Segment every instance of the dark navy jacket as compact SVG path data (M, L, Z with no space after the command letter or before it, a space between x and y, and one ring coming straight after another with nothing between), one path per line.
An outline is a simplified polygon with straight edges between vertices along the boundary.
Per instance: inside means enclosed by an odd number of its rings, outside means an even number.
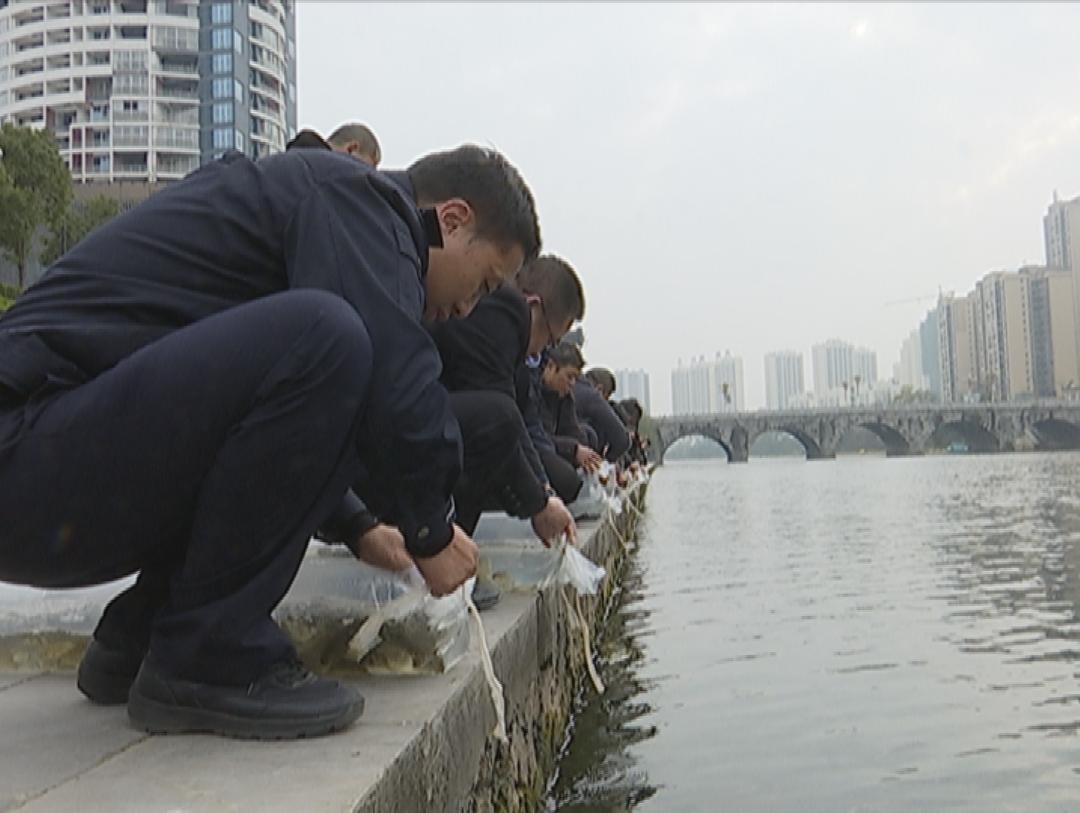
M378 172L350 157L323 150L296 150L255 162L231 152L93 232L58 262L0 320L0 403L25 403L26 422L49 394L83 384L161 336L228 308L287 289L318 288L341 295L363 318L373 345L375 366L360 437L366 466L394 489L393 513L413 553L432 554L449 541L448 501L461 467L460 434L439 379L440 359L421 321L429 241L441 239L429 213L418 211L407 175ZM339 522L363 507L350 491L336 516ZM0 450L19 439L0 437Z
M528 306L523 295L511 285L503 285L481 301L466 319L449 321L431 327L443 364L442 382L451 391L479 391L498 392L514 400L522 414L517 451L507 465L506 485L514 495L516 503L532 509L525 514L530 515L541 509L547 499L544 489L547 477L527 427L530 415L539 420L528 390L521 391L518 372L528 375L525 365L531 322Z
M630 448L630 437L626 426L612 407L596 388L582 376L575 384L573 391L577 416L582 424L590 427L597 435L597 445L594 450L603 455L610 462L615 463Z
M555 449L559 456L576 466L576 452L579 445L588 445L588 439L577 418L574 395L572 391L567 396L561 396L555 391L541 385L540 413L544 428L552 439Z

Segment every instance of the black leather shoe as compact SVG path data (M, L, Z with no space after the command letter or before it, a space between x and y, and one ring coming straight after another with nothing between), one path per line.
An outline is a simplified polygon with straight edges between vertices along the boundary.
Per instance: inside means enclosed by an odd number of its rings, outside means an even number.
M316 677L298 662L283 662L274 665L248 686L219 686L185 680L168 675L147 656L131 689L128 702L128 715L134 726L152 733L208 732L236 738L271 740L321 736L347 727L362 714L364 699L356 690L337 681Z
M477 580L474 584L472 592L472 599L478 611L482 612L492 608L497 605L501 597L501 592L498 588L491 584Z
M80 662L77 673L77 688L92 702L103 705L119 705L127 702L129 691L139 670L145 654L143 650L119 649L111 648L92 638Z

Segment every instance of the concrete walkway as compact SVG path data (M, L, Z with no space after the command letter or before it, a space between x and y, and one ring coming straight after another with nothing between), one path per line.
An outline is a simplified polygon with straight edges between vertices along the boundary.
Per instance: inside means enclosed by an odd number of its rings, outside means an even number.
M129 727L125 707L103 708L89 703L77 692L72 674L0 674L0 811L204 811L250 810L351 811L421 730L438 716L472 672L479 670L479 659L474 650L447 675L367 677L354 681L366 698L366 710L359 723L343 733L308 741L265 743L229 740L210 736L148 736ZM495 648L535 602L535 596L518 594L507 596L483 618L491 646Z
M72 673L0 673L0 811L218 811L239 810L348 811L359 809L382 777L416 776L417 791L400 795L413 798L395 809L443 809L445 801L434 797L440 785L425 777L433 728L452 750L462 741L462 759L476 759L493 722L474 639L469 654L447 674L432 676L364 676L354 681L366 698L366 709L359 723L343 733L308 741L266 743L229 740L210 736L150 736L130 728L124 707L104 708L88 703L76 689ZM516 673L537 667L537 610L545 598L534 593L506 594L497 607L483 616L497 672L513 691ZM582 540L595 533L597 523L582 523ZM431 804L416 808L421 786ZM453 768L438 781L454 785ZM403 775L401 760L410 761Z

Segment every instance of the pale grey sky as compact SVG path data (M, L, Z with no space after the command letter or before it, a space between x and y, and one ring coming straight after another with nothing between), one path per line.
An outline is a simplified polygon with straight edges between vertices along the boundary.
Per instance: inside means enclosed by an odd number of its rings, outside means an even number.
M386 167L404 166L422 153L468 141L495 145L521 169L537 196L546 247L574 263L587 284L586 359L610 367L643 367L651 373L654 413L670 410L670 371L679 359L728 349L744 358L748 408L764 404L763 354L788 347L804 352L809 387L811 344L836 336L877 350L881 374L890 375L902 341L932 301L885 304L953 289L965 293L984 272L1044 261L1041 219L1055 189L1069 198L1080 193L1080 5L614 5L451 5L298 3L300 124L327 132L344 120L365 120L381 138Z

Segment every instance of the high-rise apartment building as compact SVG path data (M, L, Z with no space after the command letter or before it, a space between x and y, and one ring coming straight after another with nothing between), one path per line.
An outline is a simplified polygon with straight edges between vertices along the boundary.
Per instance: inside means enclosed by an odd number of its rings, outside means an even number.
M1074 282L1071 272L1040 267L1028 267L1020 270L1020 275L1026 278L1031 337L1034 393L1040 397L1065 397L1080 387L1080 356L1077 352L1075 339L1078 328L1076 313L1072 306Z
M642 369L631 370L627 369L614 370L616 381L615 399L636 398L647 413L651 413L650 385L648 372Z
M743 361L741 357L733 356L728 350L722 355L718 354L711 365L710 394L714 412L741 412L745 410L745 395Z
M812 359L815 396L821 401L851 382L854 373L853 366L854 347L850 344L836 339L832 339L812 347Z
M727 352L722 356L718 353L715 359L711 360L701 357L692 360L688 366L684 366L681 360L671 376L672 386L673 415L707 414L741 411L745 410L745 397L742 359Z
M878 380L877 361L877 356L875 352L867 348L854 348L852 358L853 382L858 390L865 387L868 392Z
M926 388L939 400L942 396L941 367L939 333L939 312L936 306L926 314L918 329L921 352L921 366L922 372L926 379Z
M894 377L901 388L908 388L915 392L922 392L929 388L928 378L924 371L922 361L922 345L920 331L917 327L909 335L901 345L900 359L895 368Z
M0 122L51 130L75 182L139 182L151 184L177 179L232 148L256 158L282 150L296 126L295 0L0 0Z
M976 316L982 323L981 342L977 351L981 354L980 375L982 383L981 394L986 400L999 401L1030 397L1034 394L1034 373L1028 288L1028 276L1015 273L995 272L987 275L977 283L974 292Z
M1080 324L1080 197L1067 201L1060 201L1056 192L1044 218L1045 261L1048 268L1063 269L1071 274L1073 291L1073 304L1076 321ZM1080 330L1073 338L1080 355Z
M1043 220L1047 267L1063 269L1075 272L1080 269L1080 197L1067 201L1060 201L1056 192Z
M767 354L764 359L765 371L766 405L768 409L781 410L795 407L805 392L804 367L802 354L794 351L781 351Z
M962 297L942 294L939 298L938 309L940 374L942 385L942 397L944 401L953 402L979 398L981 381L979 355L981 330L977 330L978 324L975 294Z

